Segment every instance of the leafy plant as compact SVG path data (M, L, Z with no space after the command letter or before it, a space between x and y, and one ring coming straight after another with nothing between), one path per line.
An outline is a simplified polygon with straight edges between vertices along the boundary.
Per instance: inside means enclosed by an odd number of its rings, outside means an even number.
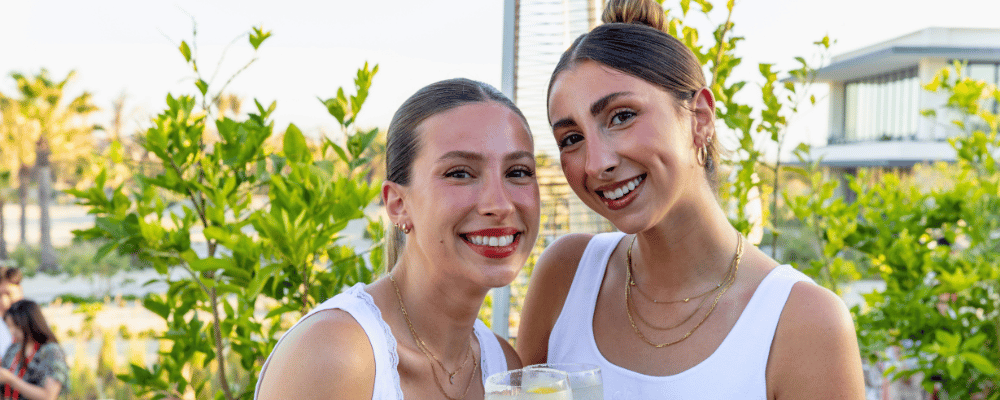
M372 281L375 265L380 265L381 223L369 220L374 245L361 253L341 242L340 234L350 221L365 218L364 210L377 196L380 183L365 180L366 153L377 130L355 133L354 117L361 109L378 66L360 68L355 84L356 94L348 97L341 88L336 98L323 102L348 138L343 148L327 138L320 158L310 154L305 136L293 123L285 129L280 153L270 153L263 144L274 133L270 116L277 104L266 106L254 99L255 110L244 120L212 117L219 94L252 60L224 83L219 92L213 92L214 84L200 77L196 48L181 41L180 52L195 74L196 95L166 96L167 107L144 134L143 148L155 156L157 173L140 177L128 192L123 184L107 189L107 174L102 170L92 188L68 191L96 215L94 228L74 232L79 238L106 240L94 258L98 260L113 251L149 262L169 287L167 293L149 295L143 306L166 320L167 330L160 338L168 344L161 353L159 362L151 366L132 364L128 373L118 375L141 395L151 394L153 398L197 396L230 399L251 399L263 361L276 345L278 333L288 328L286 315L297 319L317 303L355 283ZM271 33L255 27L248 39L255 52ZM213 142L207 139L210 123L219 137ZM169 204L163 198L184 198L184 202ZM266 193L266 200L255 194Z
M961 75L961 65L956 64L953 70L942 70L924 89L947 94L948 98L945 108L958 114L954 124L968 133L949 140L957 155L957 162L952 166L940 165L935 170L949 178L944 186L925 188L919 182L890 175L882 176L878 184L863 184L865 177L861 176L850 184L857 193L860 213L857 229L843 241L867 255L886 283L886 289L866 296L867 310L854 309L860 330L859 339L868 356L874 360L888 346L900 347L903 357L915 361L914 369L886 371L893 377L908 377L922 372L924 388L930 391L940 389L942 398L957 399L973 395L992 400L1000 399L1000 281L1000 175L995 155L1000 148L997 130L1000 118L982 105L991 99L1000 99L997 88Z

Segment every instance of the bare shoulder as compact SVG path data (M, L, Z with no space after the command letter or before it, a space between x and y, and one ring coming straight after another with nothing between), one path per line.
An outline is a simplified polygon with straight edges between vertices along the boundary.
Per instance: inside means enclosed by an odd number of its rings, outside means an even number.
M546 361L549 334L558 317L567 296L581 258L587 245L594 235L590 234L569 234L561 237L547 247L539 258L534 268L522 311L517 344L518 352L524 365L542 363Z
M864 399L864 386L859 349L853 320L844 302L830 290L809 282L799 282L793 286L779 320L771 350L771 356L768 363L767 379L771 398L783 399L817 398L844 399Z
M499 336L494 334L499 342L502 349L504 353L505 358L507 362L507 369L510 370L518 369L523 367L520 358L518 354L508 341Z
M792 334L808 334L808 336L849 334L852 338L855 333L851 315L842 299L831 291L825 288L810 282L798 282L792 288L779 322L779 331L783 328L793 330Z
M286 335L272 353L270 360L261 373L261 383L257 399L281 399L286 398L309 399L371 399L373 391L375 370L374 356L369 339L360 324L348 313L341 310L327 310L318 312L303 321Z
M591 234L575 233L562 236L545 249L537 261L532 273L531 286L543 289L542 293L551 293L560 297L565 297L571 284L584 251L590 241L595 236ZM553 289L557 289L554 294Z

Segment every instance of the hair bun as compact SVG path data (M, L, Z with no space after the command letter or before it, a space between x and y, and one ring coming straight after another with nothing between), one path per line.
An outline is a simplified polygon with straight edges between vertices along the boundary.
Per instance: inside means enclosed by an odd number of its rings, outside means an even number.
M658 30L666 32L666 28L665 14L661 5L653 0L609 0L604 9L601 20L605 23L627 23L647 25Z

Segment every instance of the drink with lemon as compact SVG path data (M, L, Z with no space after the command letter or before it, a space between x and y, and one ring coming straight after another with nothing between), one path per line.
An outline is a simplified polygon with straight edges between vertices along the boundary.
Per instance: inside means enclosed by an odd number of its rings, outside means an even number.
M562 364L538 364L525 367L526 369L541 368L546 368L559 370L567 373L569 382L574 400L604 400L602 376L599 366L590 364L574 363L564 363Z
M507 371L490 376L484 384L486 400L573 400L572 392L569 386L568 375L564 372L552 369L542 368L527 369Z

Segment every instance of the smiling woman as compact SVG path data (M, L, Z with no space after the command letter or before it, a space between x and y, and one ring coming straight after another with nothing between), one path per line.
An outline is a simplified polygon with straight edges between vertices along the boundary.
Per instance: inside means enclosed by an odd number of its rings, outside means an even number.
M563 55L553 72L549 88L548 111L564 174L577 197L623 232L596 235L570 234L547 247L535 267L522 315L517 347L524 363L587 363L601 366L606 399L799 399L804 398L861 399L864 395L859 352L852 321L841 299L790 266L782 265L742 239L715 198L714 173L716 155L714 99L696 57L682 42L666 33L662 7L652 0L610 0L604 12L604 24L579 37Z
M522 268L538 235L539 199L532 140L524 117L508 99L487 84L465 79L453 79L429 85L407 99L394 116L387 135L387 178L381 196L390 219L397 228L388 236L405 236L405 246L387 256L390 274L370 285L358 284L317 307L285 334L262 369L255 398L366 399L434 398L461 399L483 399L483 381L491 374L522 366L509 343L494 335L476 316L488 290L509 284Z

